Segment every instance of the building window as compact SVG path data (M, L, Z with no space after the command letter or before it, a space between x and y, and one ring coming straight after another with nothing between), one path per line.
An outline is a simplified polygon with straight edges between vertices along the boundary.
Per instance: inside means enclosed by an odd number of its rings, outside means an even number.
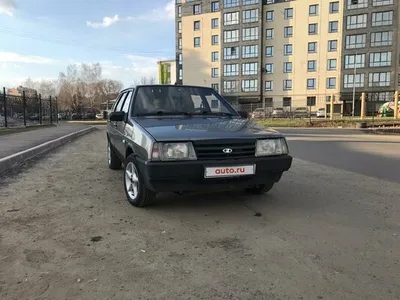
M239 41L239 30L231 30L227 31L224 31L224 43L237 42Z
M353 88L354 86L357 87L364 87L364 80L365 74L363 73L361 74L356 74L354 77L354 74L345 74L344 77L344 88Z
M272 46L266 46L266 57L273 57L274 55L274 47Z
M309 42L308 45L308 53L316 53L317 51L317 42Z
M293 19L293 8L285 8L284 11L284 17L286 20L289 19Z
M243 28L242 31L242 41L254 40L258 40L258 33L259 27L253 27L249 28Z
M183 79L183 69L179 69L179 72L178 79L181 80Z
M215 51L216 52L212 52L212 60L211 58L212 62L217 62L219 59L219 52Z
M360 34L356 35L350 35L346 36L345 41L345 48L348 49L357 49L364 48L366 45L366 34Z
M228 47L224 48L224 60L238 59L239 57L239 47L237 46L233 47Z
M352 29L363 28L367 27L367 24L368 14L362 14L358 15L355 15L347 16L346 23L346 29Z
M285 27L284 28L284 37L287 38L292 37L293 35L293 26L287 26Z
M307 64L307 71L310 72L314 72L316 71L317 61L315 60L309 60Z
M316 89L316 79L314 78L310 78L312 79L307 79L307 89L309 90Z
M375 53L370 53L369 58L369 66L372 67L387 67L392 65L392 52L379 52Z
M337 51L337 42L338 44L337 40L331 40L329 41L328 42L328 50L329 52L333 52Z
M332 71L332 70L336 70L337 68L337 59L328 59L327 64L327 70Z
M178 6L177 9L177 13L178 17L182 17L182 6Z
M326 88L329 89L335 89L336 87L336 77L329 77L331 78L327 78L327 84Z
M219 1L213 1L215 2L211 2L211 12L215 12L219 11Z
M180 20L178 23L178 33L182 33L182 23Z
M329 30L328 28L329 33L333 33L338 32L338 21L330 21L329 24Z
M194 21L194 31L196 31L200 30L200 21Z
M218 18L213 18L211 21L212 26L210 26L214 29L218 28L219 26Z
M309 36L310 35L314 35L318 34L318 24L314 23L315 24L309 24L308 29Z
M242 58L249 58L258 57L258 45L249 45L245 46L242 46Z
M217 83L213 83L212 85L211 83L211 88L218 92L219 90L219 84Z
M292 80L288 79L286 80L284 80L283 83L283 90L286 91L292 90Z
M273 81L265 81L265 91L272 91L273 89Z
M329 5L329 12L330 14L334 14L339 12L339 2L337 1L335 2L330 2Z
M368 0L356 0L358 1L350 0L346 0L347 4L347 9L351 9L366 8L368 7Z
M236 7L239 6L239 0L224 0L224 8Z
M258 80L256 79L245 79L247 80L242 80L242 91L245 92L257 92L258 90Z
M254 62L252 63L243 63L242 66L242 75L256 75L258 72L258 63Z
M380 12L372 13L372 25L373 27L380 26L385 26L392 25L393 23L393 11L388 11L384 12Z
M178 64L182 64L182 57L183 57L181 52L180 54L179 52L178 57Z
M243 0L243 1L242 5L245 6L250 5L259 4L259 1L261 0Z
M371 33L371 45L372 47L387 46L391 46L393 43L393 31L386 31L384 32L377 32Z
M230 13L224 13L224 25L234 25L239 24L239 12L234 12Z
M265 107L273 107L273 98L265 98Z
M223 82L223 89L225 93L229 93L238 92L238 81L232 80L228 80Z
M212 35L212 45L218 45L219 43L219 36L217 35Z
M274 37L274 29L266 29L266 39L268 40L272 40Z
M176 0L176 4L181 4L182 2L182 0Z
M194 40L194 47L200 47L200 37L195 37Z
M292 62L284 62L283 68L283 72L286 73L292 73Z
M238 76L239 74L239 64L225 64L223 68L223 74L225 77L234 76Z
M253 9L251 10L246 10L242 11L242 22L245 23L258 22L258 18L259 10L257 9Z
M178 49L181 50L182 48L182 38L179 38L178 41Z
M194 15L201 14L201 6L200 4L196 4L194 5L193 6L193 13Z
M273 63L269 63L265 64L265 73L268 74L273 74Z
M309 16L318 16L319 9L319 5L317 4L313 4L315 5L310 5L309 8Z
M291 44L288 44L284 45L284 54L285 56L289 56L293 54L293 45Z
M212 78L217 78L219 75L219 68L213 68L211 69L212 73L211 71Z
M373 0L372 3L373 6L378 6L393 5L393 0Z
M366 55L364 54L358 54L356 55L345 55L345 62L344 60L345 65L345 69L364 68L365 66L365 59Z
M274 20L274 11L267 11L266 14L266 21L269 22L273 22Z
M316 96L308 96L306 100L307 100L306 104L308 107L313 106L317 105L316 104Z
M389 72L379 72L377 73L370 73L369 76L369 87L376 87L380 86L381 87L390 86L391 77L391 73Z

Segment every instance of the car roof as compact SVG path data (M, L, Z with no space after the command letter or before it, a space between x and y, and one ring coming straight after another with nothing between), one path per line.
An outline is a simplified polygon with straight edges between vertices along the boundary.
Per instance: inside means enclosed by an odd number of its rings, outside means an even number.
M182 85L164 84L141 84L133 87L129 87L124 89L120 91L120 93L131 90L141 87L183 87L196 88L209 89L213 89L210 87L205 86L187 85Z

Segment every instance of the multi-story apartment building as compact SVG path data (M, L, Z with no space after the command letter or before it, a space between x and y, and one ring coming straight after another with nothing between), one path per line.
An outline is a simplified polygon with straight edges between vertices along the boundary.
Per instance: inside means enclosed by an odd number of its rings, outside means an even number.
M197 84L211 86L217 89L229 100L234 103L262 103L266 106L314 106L323 107L332 95L338 100L344 100L345 106L354 98L358 101L361 92L366 91L378 99L386 99L398 86L398 65L396 60L399 43L398 34L400 5L397 0L220 0L176 0L176 24L177 82L187 84Z
M345 111L352 112L352 101L353 97L358 100L361 92L367 92L368 110L372 111L377 109L381 103L392 99L394 91L398 89L400 84L399 79L399 63L398 59L399 55L400 39L398 39L400 21L399 17L400 5L400 0L346 0L344 4L342 43L343 43L342 62L341 99L345 102ZM359 102L356 101L355 112L357 115L360 109Z
M170 60L158 61L158 82L161 84L175 84L177 79L176 76L176 61L177 60L174 59Z

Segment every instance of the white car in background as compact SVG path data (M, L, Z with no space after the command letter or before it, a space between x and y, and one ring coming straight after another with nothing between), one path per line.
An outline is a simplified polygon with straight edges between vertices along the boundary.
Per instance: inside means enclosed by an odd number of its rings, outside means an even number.
M326 113L326 109L325 108L321 108L317 110L316 115L317 118L321 118L329 115Z

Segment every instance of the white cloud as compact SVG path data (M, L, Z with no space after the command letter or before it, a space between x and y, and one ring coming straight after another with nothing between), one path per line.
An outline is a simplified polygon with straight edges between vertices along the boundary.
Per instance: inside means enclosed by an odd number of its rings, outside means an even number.
M87 26L95 28L104 28L109 26L116 22L120 21L119 17L118 15L114 15L114 17L104 17L102 22L100 23L93 22L87 21L86 22Z
M0 0L0 15L3 14L10 16L13 16L14 14L15 8L16 10L16 5L15 0Z
M89 21L86 21L87 26L95 28L104 28L109 26L117 22L138 21L157 22L161 22L170 20L174 20L175 16L175 0L170 0L167 4L160 8L157 8L150 11L141 15L135 16L130 16L123 18L119 18L118 14L113 17L104 17L102 22L98 23Z
M55 63L56 61L50 58L39 56L28 55L24 55L13 52L0 52L0 62L9 62L20 63L41 64L48 64Z

